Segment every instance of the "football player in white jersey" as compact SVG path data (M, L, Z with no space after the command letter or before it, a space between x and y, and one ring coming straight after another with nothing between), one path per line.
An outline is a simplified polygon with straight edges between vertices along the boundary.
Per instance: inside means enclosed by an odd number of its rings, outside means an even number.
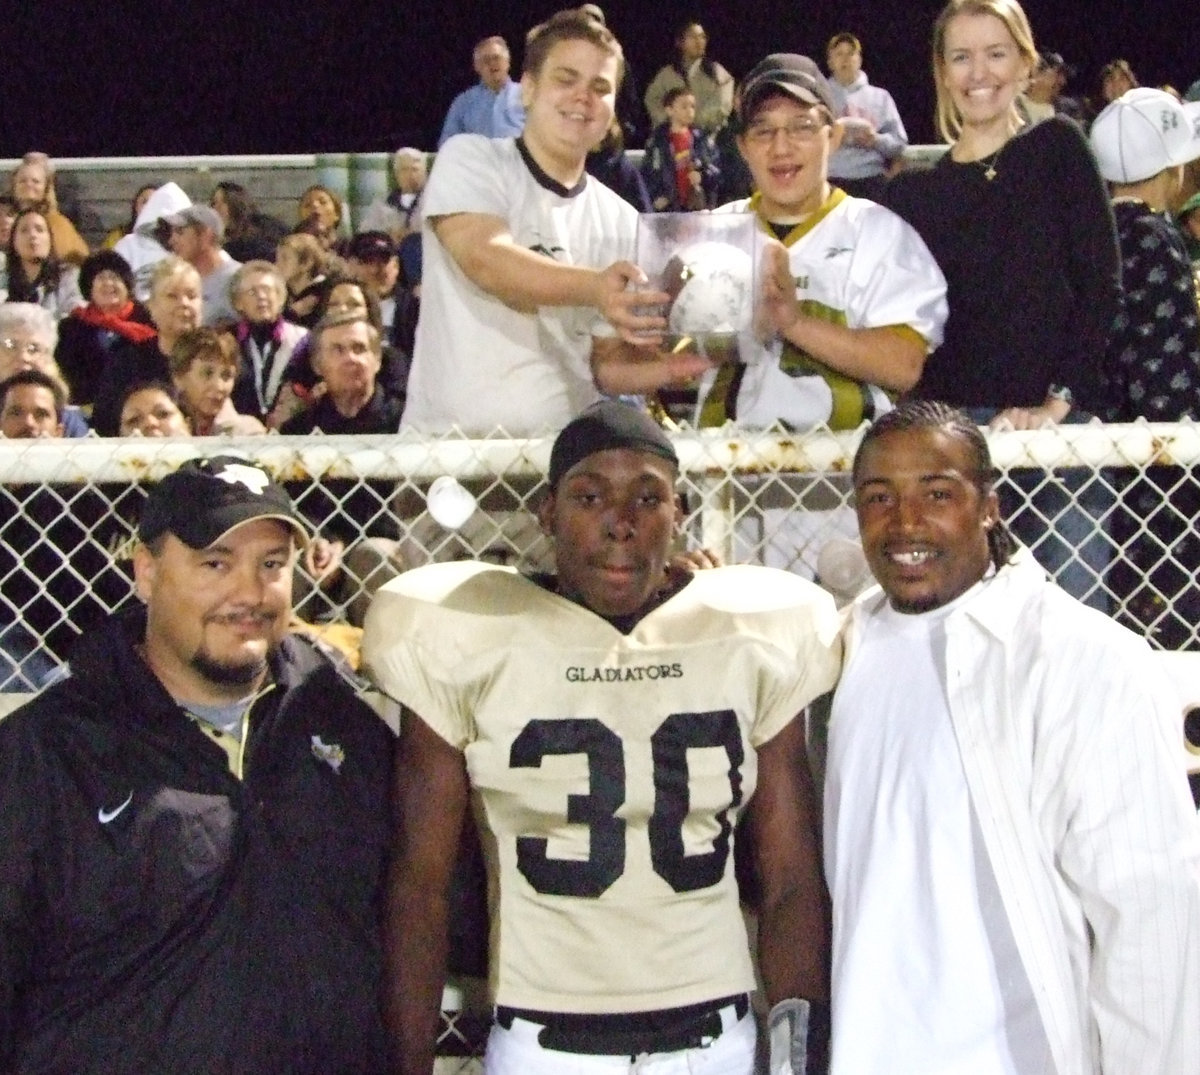
M385 1002L399 1073L430 1073L447 949L447 891L466 812L473 810L487 862L490 918L489 980L496 1013L484 1065L489 1075L630 1071L653 1056L655 1072L753 1073L757 1029L747 999L756 982L733 867L734 828L744 808L757 868L758 965L771 1014L774 1072L818 1071L827 1017L827 904L819 863L803 713L808 703L832 687L840 665L835 608L823 590L784 572L745 566L675 574L667 568L682 519L675 450L657 425L631 406L604 400L567 425L555 441L540 522L555 543L556 575L532 578L484 563L439 564L409 572L380 591L367 618L363 658L376 683L404 706L395 792L397 836L386 918L388 973Z
M722 207L721 211L754 212L770 237L763 275L764 335L746 334L739 341L740 363L726 365L704 379L700 423L719 426L728 418L753 428L765 428L778 421L800 431L823 423L834 429L851 429L891 408L891 398L915 386L928 354L940 344L947 315L946 286L942 272L916 231L896 214L869 200L850 197L828 181L829 161L846 133L827 80L809 57L780 52L766 57L747 74L741 89L739 150L754 177L755 195Z

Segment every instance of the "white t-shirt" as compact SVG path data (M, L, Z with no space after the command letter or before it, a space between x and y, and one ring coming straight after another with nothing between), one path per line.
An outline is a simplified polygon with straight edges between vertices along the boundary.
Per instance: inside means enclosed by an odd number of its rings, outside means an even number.
M209 275L201 277L202 303L202 324L208 327L223 321L236 319L238 315L234 309L229 291L230 284L241 264L230 256L226 251L222 250L218 253L219 265Z
M865 626L861 643L845 669L834 700L830 726L825 793L825 864L834 913L832 1075L1049 1075L1053 1069L1030 983L1021 962L972 805L946 698L945 679L945 619L957 606L972 599L977 587L945 607L923 615L901 615L885 604Z
M402 427L437 433L457 426L470 435L484 436L499 428L516 437L555 431L600 397L589 368L592 337L603 323L594 308L542 307L534 314L516 311L471 282L435 236L430 223L438 217L460 213L486 214L503 219L516 244L569 264L600 268L633 256L638 213L607 187L586 175L569 191L539 171L514 139L492 139L470 134L454 136L440 149L424 193L422 301Z

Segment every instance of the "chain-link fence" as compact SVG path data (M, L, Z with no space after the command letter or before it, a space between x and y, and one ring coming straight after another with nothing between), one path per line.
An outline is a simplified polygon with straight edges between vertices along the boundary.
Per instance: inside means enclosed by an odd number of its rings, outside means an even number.
M371 591L397 571L431 561L476 556L535 570L549 568L551 549L532 518L548 461L550 440L391 437L29 441L0 443L0 690L32 690L66 659L74 636L130 596L128 555L148 485L193 455L231 452L255 459L283 480L304 515L341 556L338 569L315 578L301 572L296 594L298 611L307 621L360 621ZM1200 649L1200 540L1194 523L1200 511L1200 426L1188 425L1089 425L991 434L1005 516L1015 533L1071 593L1108 612L1164 649ZM674 437L682 464L681 486L688 510L685 541L716 549L731 561L764 563L815 577L843 599L870 582L856 538L848 471L859 433L787 435L685 430Z
M245 439L0 441L0 691L29 692L58 673L75 636L112 608L132 599L128 560L142 503L149 485L197 454L237 453L260 463L282 480L317 533L343 551L338 569L320 578L298 572L297 608L308 621L359 621L371 591L399 570L435 560L482 557L532 570L549 568L551 551L532 518L549 458L550 440L383 437ZM1192 425L1092 425L989 434L1007 522L1068 590L1144 634L1160 649L1200 649L1200 542L1195 529L1200 506L1200 427ZM682 462L681 487L687 505L686 543L716 549L729 561L764 563L816 577L843 601L870 582L856 537L848 471L860 433L787 435L685 430L673 437ZM488 1021L482 1004L452 1002L443 1017L438 1071L451 1075L475 1072Z

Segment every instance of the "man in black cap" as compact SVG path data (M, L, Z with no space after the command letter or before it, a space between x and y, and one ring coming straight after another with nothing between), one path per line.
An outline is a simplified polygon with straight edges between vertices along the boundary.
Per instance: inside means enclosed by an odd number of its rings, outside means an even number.
M842 142L845 128L828 82L811 58L778 52L762 59L741 82L738 147L754 178L755 195L722 209L755 213L774 242L768 245L763 292L766 333L761 340L740 342L742 365L729 364L705 378L699 424L720 426L729 418L752 428L766 428L778 421L798 430L824 424L834 429L851 429L891 407L891 398L915 385L928 353L940 343L947 312L943 274L916 232L892 212L869 200L851 197L828 181L830 157Z
M388 969L384 1004L399 1073L429 1073L446 958L447 895L459 837L472 797L492 894L490 975L497 1018L488 1043L487 1071L526 1074L611 1070L616 1057L656 1056L656 1072L708 1071L752 1075L756 1029L746 997L756 984L734 876L733 831L744 807L756 856L759 966L772 1012L773 1072L813 1072L824 1035L808 1028L823 1023L829 922L817 860L811 781L806 764L804 707L832 686L839 663L832 600L815 586L783 572L743 566L672 575L667 564L682 521L675 448L646 414L605 400L570 422L555 440L539 521L555 547L556 574L532 578L478 561L440 564L408 572L379 591L367 619L363 653L371 676L403 706L395 808L399 822L385 928Z
M69 676L0 724L0 841L5 849L0 881L0 1068L11 1073L55 1070L114 1073L379 1072L385 1055L377 998L380 960L376 921L387 835L390 733L334 662L288 630L293 560L309 536L284 491L258 466L229 456L188 462L153 488L143 510L134 557L135 589L143 606L121 612L76 644Z
M400 262L398 250L390 235L382 231L364 231L356 234L350 240L347 251L347 259L352 274L364 287L372 292L379 302L382 322L389 342L398 342L392 337L399 300Z

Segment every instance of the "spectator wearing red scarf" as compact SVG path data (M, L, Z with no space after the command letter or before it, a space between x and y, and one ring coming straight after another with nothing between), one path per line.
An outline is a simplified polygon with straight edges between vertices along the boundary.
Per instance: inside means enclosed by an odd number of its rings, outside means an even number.
M138 344L154 337L156 332L146 307L132 298L134 282L131 267L121 255L111 250L103 250L90 255L82 265L79 278L81 292L88 301L61 321L55 357L70 388L72 401L83 406L91 406L113 349L123 340Z

